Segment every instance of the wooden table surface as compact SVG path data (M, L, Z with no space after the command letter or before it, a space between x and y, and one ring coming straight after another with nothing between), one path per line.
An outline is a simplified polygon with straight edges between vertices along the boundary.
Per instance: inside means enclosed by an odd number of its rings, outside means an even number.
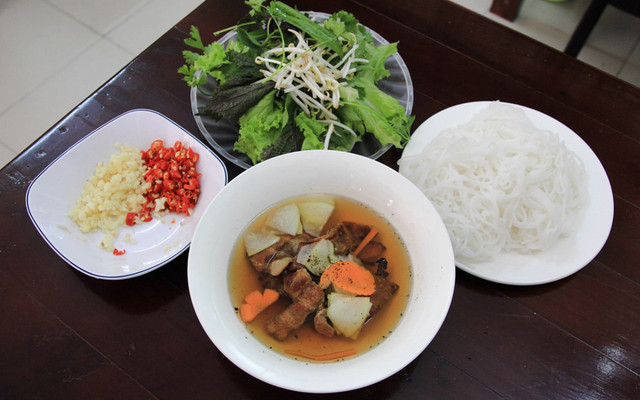
M485 281L458 270L452 305L441 330L423 353L398 373L377 384L330 398L531 399L640 399L640 90L632 86L447 1L379 0L360 1L328 0L321 2L298 0L298 9L332 12L342 9L352 12L364 23L391 41L400 41L399 50L411 71L415 92L415 126L440 110L459 103L480 100L498 100L521 104L551 115L577 132L599 156L610 178L615 199L615 215L610 238L596 258L576 274L553 283L530 287L506 286ZM102 124L134 107L155 109L201 138L190 109L189 90L176 72L182 61L183 41L193 23L206 34L234 24L247 10L240 2L210 0L195 10L73 110L0 172L0 321L0 399L172 399L313 398L321 396L296 393L273 387L250 376L228 361L214 346L198 323L187 288L187 251L166 266L139 278L117 281L98 280L79 273L57 256L39 235L25 211L25 191L31 180L67 148ZM393 149L379 160L395 168L400 152ZM242 171L228 163L230 180Z

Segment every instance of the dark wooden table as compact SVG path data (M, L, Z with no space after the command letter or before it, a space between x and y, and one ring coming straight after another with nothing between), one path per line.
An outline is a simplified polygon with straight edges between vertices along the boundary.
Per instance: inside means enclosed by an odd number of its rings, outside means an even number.
M632 86L444 0L374 0L366 1L326 0L322 2L298 1L298 8L330 12L346 9L391 41L400 41L399 49L413 76L416 125L441 109L463 102L500 99L538 109L567 124L591 146L608 172L615 197L615 216L611 236L599 255L581 271L561 281L533 287L514 287L487 282L459 271L450 312L435 339L417 359L395 375L375 385L331 398L540 399L640 399L640 90ZM189 90L176 73L190 25L195 24L206 34L234 24L247 10L238 2L211 0L195 10L73 110L0 172L0 399L128 399L273 398L284 399L321 397L285 391L252 378L227 360L209 340L194 314L187 286L187 252L161 269L131 280L105 281L85 276L69 266L50 249L27 218L24 193L30 181L62 152L106 121L132 108L149 108L159 111L199 136L190 108ZM395 167L400 151L390 151L380 161ZM228 164L231 179L241 171Z

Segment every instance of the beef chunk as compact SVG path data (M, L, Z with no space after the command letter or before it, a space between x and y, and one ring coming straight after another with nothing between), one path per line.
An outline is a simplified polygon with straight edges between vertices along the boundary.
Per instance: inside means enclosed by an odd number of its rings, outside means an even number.
M381 277L378 275L374 275L375 287L375 292L370 296L370 300L372 304L370 311L370 315L372 315L381 309L387 301L389 301L392 297L397 291L399 287L396 283L388 281L386 278Z
M309 285L313 283L311 277L306 269L297 269L294 273L287 275L284 279L284 287L285 291L293 301L297 300L301 296L303 292Z
M356 249L360 242L364 239L370 228L369 226L348 222L342 222L329 230L323 237L333 242L335 253L341 255L345 255Z
M335 334L335 330L329 322L327 315L327 308L321 307L316 313L313 320L314 324L314 329L320 334L327 337L333 337Z
M371 315L380 310L383 306L397 291L399 287L396 283L392 282L387 279L388 275L387 268L387 261L384 257L377 260L377 269L374 275L375 288L376 288L375 292L370 296L370 300L372 303L372 307L369 314Z
M313 237L307 234L294 235L296 236L286 235L279 235L281 240L269 247L249 257L249 260L252 266L259 272L267 271L271 261L287 257L295 257L298 251L300 244L313 239Z
M363 262L368 264L373 263L380 258L386 249L386 248L382 243L372 240L362 249L358 255L358 258Z
M260 282L264 288L268 288L277 291L281 295L285 295L283 280L282 281L281 277L274 276L267 272L262 272L258 278Z
M324 237L325 238L332 241L334 245L334 250L336 254L345 255L355 250L372 228L368 225L345 221L330 229ZM366 263L373 263L380 258L386 249L384 245L378 241L372 240L362 249L358 256L359 259Z
M281 235L280 240L276 243L261 251L249 257L249 260L252 266L259 272L263 272L267 271L269 262L275 257L279 249L285 245L292 237L289 235Z
M283 246L279 250L290 256L295 256L298 252L300 246L312 241L316 238L306 233L302 233L294 236Z
M324 292L317 284L312 281L310 276L306 269L299 269L284 278L284 290L291 298L293 302L282 312L273 317L266 325L266 331L278 340L284 340L293 331L299 328L310 314L315 312L324 299Z

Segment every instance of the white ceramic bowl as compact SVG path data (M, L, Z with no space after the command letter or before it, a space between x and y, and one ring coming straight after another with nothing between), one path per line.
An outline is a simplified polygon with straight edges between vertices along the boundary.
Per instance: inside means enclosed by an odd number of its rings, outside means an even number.
M423 351L438 331L448 311L453 293L455 278L454 256L448 234L442 221L432 205L412 183L391 168L363 156L350 153L318 150L292 153L270 159L247 170L231 181L216 197L205 212L196 229L189 254L188 267L189 290L196 313L204 329L218 349L230 360L250 375L276 386L297 391L315 393L339 392L360 388L387 378L407 365ZM407 309L391 335L371 350L350 359L334 363L308 363L281 355L263 345L249 332L236 314L228 291L228 273L231 251L237 239L252 219L270 207L288 198L309 193L330 193L357 200L375 210L392 224L407 246L412 264L412 289Z

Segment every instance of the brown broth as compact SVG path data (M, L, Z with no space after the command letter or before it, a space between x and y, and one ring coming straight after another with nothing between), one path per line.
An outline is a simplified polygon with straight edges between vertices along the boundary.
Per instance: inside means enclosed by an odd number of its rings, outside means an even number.
M399 288L391 300L378 312L366 322L356 340L337 335L329 339L315 332L312 323L307 322L299 329L291 333L285 341L280 342L267 333L264 327L267 321L287 307L290 302L287 298L283 298L263 312L253 321L245 325L255 337L265 345L281 354L294 358L298 358L285 354L285 350L293 350L315 355L323 355L355 348L356 355L365 352L378 344L391 333L399 321L407 305L411 288L411 267L408 253L402 241L388 221L369 208L353 200L338 196L331 196L335 202L335 208L331 217L325 227L325 231L343 221L350 221L375 226L379 232L376 239L382 242L387 248L384 255L388 262L389 280L398 284ZM237 311L247 294L255 289L264 290L257 279L258 274L248 261L242 240L238 240L233 251L229 279L229 286L232 303ZM254 229L263 224L270 212L288 204L309 200L309 195L291 199L277 205L261 215L252 222L247 229ZM300 358L304 361L312 361L305 358Z

